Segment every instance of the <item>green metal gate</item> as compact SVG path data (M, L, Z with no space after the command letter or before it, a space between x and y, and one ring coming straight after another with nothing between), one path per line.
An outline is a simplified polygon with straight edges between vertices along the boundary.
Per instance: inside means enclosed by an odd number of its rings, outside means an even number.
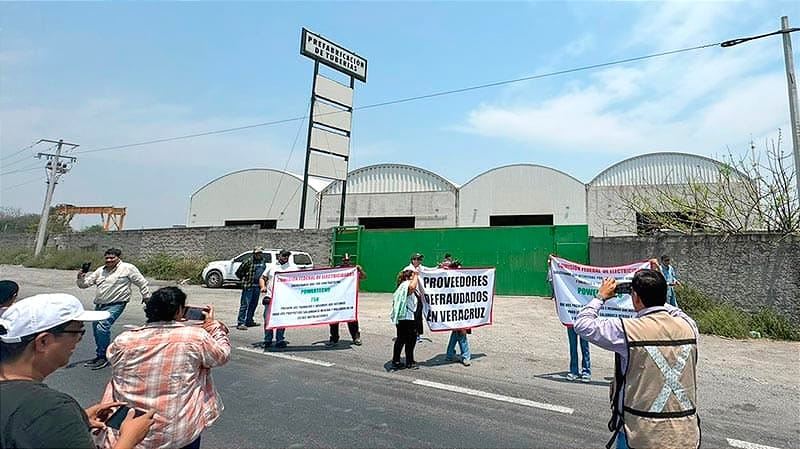
M366 230L359 226L341 227L334 230L332 249L332 259L337 265L344 253L349 253L355 262L363 267L368 276L361 284L361 290L371 292L389 292L395 289L397 272L409 264L411 254L419 252L425 255L423 265L436 266L446 253L450 253L466 267L497 267L495 291L500 295L550 295L550 289L546 280L548 255L553 254L581 263L588 263L588 225L565 225L560 226L541 226L417 229Z

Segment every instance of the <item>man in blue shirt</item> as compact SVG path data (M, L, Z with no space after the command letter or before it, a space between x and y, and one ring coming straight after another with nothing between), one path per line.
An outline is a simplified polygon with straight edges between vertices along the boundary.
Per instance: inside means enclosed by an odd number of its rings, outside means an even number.
M240 302L240 307L237 321L237 329L246 331L248 327L254 327L260 325L254 321L254 313L257 308L260 290L259 285L259 279L267 266L263 254L263 249L258 247L253 250L252 257L245 260L236 271L236 275L242 280L242 292Z
M660 267L662 273L667 283L668 288L667 297L667 303L675 307L678 307L674 287L681 284L676 277L674 267L670 265L671 258L667 255L662 255Z

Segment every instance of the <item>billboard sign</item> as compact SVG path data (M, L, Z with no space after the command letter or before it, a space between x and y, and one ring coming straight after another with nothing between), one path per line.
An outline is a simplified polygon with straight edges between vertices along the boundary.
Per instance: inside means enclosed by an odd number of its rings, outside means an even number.
M313 59L334 69L366 83L367 67L367 60L360 56L304 28L303 27L301 39L301 54Z

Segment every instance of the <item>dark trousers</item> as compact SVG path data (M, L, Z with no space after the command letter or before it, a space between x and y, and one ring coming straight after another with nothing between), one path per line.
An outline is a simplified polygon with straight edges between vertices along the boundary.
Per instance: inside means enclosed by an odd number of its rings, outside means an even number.
M199 449L200 447L200 441L201 437L199 436L191 443L190 443L182 448L183 449Z
M400 355L403 348L405 346L406 366L415 363L414 356L414 350L416 343L416 338L417 334L416 329L416 324L414 320L399 320L397 326L397 336L394 343L393 359L391 360L395 363L400 363Z
M347 322L349 332L353 340L354 340L360 337L359 326L358 321ZM336 343L340 340L339 327L339 323L330 324L330 341Z
M414 314L414 318L415 328L417 335L423 335L423 310L422 303L418 298L417 303L417 308ZM415 338L416 340L416 335Z
M256 286L251 286L243 289L241 294L239 311L237 319L237 324L240 325L250 324L254 322L254 314L258 304L260 289Z

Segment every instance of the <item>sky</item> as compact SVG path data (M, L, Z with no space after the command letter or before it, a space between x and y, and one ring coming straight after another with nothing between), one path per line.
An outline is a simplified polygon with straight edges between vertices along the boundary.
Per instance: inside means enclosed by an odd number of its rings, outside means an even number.
M39 139L60 139L81 145L65 154L79 158L56 187L53 204L127 207L126 230L186 224L190 195L207 183L230 172L250 168L273 168L303 174L307 122L300 120L187 139L112 149L105 148L307 116L314 62L300 54L300 34L303 26L368 59L367 83L356 82L349 170L380 163L404 163L430 170L460 185L494 167L528 162L551 167L587 182L608 166L633 156L667 150L716 157L747 152L753 140L759 152L783 130L783 147L791 150L787 89L781 36L773 36L728 48L718 46L380 107L365 107L389 101L561 71L705 45L779 30L781 16L789 16L790 25L800 25L800 3L791 1L689 2L331 2L0 2L0 206L39 214L46 191L44 163L32 156L52 150L48 143L26 148ZM99 216L82 216L72 221L77 229L100 222ZM793 36L795 66L800 59L800 32ZM344 81L340 74L323 68L323 75Z

